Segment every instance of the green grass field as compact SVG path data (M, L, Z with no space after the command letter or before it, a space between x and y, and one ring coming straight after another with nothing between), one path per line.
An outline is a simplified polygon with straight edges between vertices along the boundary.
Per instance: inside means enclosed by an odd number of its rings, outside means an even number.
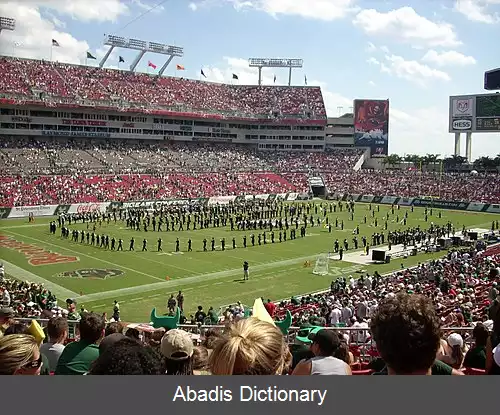
M376 231L383 231L385 216L390 210L390 206L380 206L378 229L372 226L367 204L357 204L353 222L346 211L329 214L330 223L335 224L336 217L345 224L344 231L334 228L331 234L323 227L308 227L306 237L280 243L271 244L269 238L267 245L251 247L250 232L230 231L230 227L191 231L161 232L164 253L156 252L156 241L160 234L156 232L131 231L122 222L103 224L98 232L124 239L124 252L113 252L60 238L59 228L55 236L49 234L49 223L52 218L38 218L35 223L29 224L27 219L0 221L0 233L2 241L11 240L34 246L23 252L1 244L0 255L10 276L20 279L44 283L63 301L69 296L89 310L111 314L113 301L118 300L121 305L121 318L126 321L147 322L152 308L156 307L163 312L169 295L180 290L184 291L186 315L195 311L198 305L218 307L240 301L250 306L258 296L275 300L328 288L332 279L362 271L384 273L431 259L443 254L423 254L403 260L398 259L389 264L364 266L344 261L330 261L330 275L322 277L312 274L316 256L333 250L333 240L347 238L352 248L352 231L359 223L360 231L359 240L364 235L369 237ZM406 209L410 212L407 226L429 227L431 221L441 224L451 220L458 231L465 227L490 229L492 221L497 215L470 212L442 211L442 218L438 219L438 210L425 222L423 209L416 208L413 213L403 207L388 220L389 230L404 228L396 220L396 215L402 218ZM78 257L75 262L36 265L30 264L29 255L37 248L70 257ZM117 270L121 274L104 278L68 274L81 269ZM214 236L218 246L221 238L226 238L226 251L209 252L202 252L202 239L210 240ZM246 260L250 265L250 281L242 282L242 263ZM128 242L133 235L136 240L135 252L128 252ZM143 237L148 238L148 252L141 252ZM181 243L181 253L175 254L175 241L178 236ZM193 252L186 252L188 238L193 239ZM241 248L244 232L247 236L249 248ZM87 229L85 224L70 226L70 229ZM232 249L232 236L236 237L237 249ZM306 260L311 261L312 267L303 266ZM368 218L367 224L362 224L365 214Z

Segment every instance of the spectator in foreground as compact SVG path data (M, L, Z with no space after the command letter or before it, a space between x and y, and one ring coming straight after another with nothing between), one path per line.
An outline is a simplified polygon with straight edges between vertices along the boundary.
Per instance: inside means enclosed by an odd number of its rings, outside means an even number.
M371 320L371 332L379 353L386 365L386 369L377 374L400 375L462 375L464 374L435 359L440 343L441 332L439 319L431 300L426 297L419 295L400 294L393 297L387 297L379 305Z
M282 375L288 373L292 358L290 351L282 333L278 328L271 324L254 318L248 318L237 322L228 328L217 343L215 348L210 356L210 370L213 375Z
M48 359L49 365L49 369L51 372L55 372L59 358L64 350L64 344L68 336L69 329L67 319L60 317L54 317L49 320L47 327L47 333L49 337L49 342L42 344L39 351Z
M162 370L161 357L151 348L142 344L134 339L123 336L121 340L114 343L105 348L98 358L92 365L89 375L162 375ZM118 333L109 336L123 335Z
M486 366L486 346L489 336L489 331L482 323L478 323L473 330L473 337L475 342L472 348L466 353L463 364L465 368L469 368L480 369L485 370Z
M19 335L27 335L31 336L30 330L28 325L24 323L15 322L9 326L5 332L4 336ZM45 355L41 354L42 364L40 370L40 375L50 375L49 360ZM41 343L37 343L39 347Z
M324 329L309 337L312 341L311 350L314 354L313 358L301 361L295 368L292 375L351 375L352 371L346 362L333 356L340 346L340 340L336 332Z
M105 331L105 336L109 336L110 334L117 333L122 333L123 331L123 327L121 323L119 322L112 322L108 324L107 325Z
M128 337L126 337L126 336L121 333L112 333L112 334L105 336L101 341L99 345L99 356L103 354L106 350L118 342Z
M456 369L460 369L462 365L464 358L464 342L462 336L458 333L451 333L446 340L441 340L440 343L441 345L437 355L437 359Z
M486 349L486 373L489 375L500 375L500 353L499 349L500 341L500 309L498 309L493 319L493 329L491 334L487 342Z
M9 325L13 323L13 319L15 315L15 313L13 309L9 307L4 307L0 308L0 338L2 337L9 326Z
M193 361L194 345L189 333L183 330L177 329L172 329L165 334L162 339L160 348L161 352L165 359L166 371L167 375L193 375Z
M94 313L83 313L79 322L79 328L80 340L71 343L66 346L59 359L55 374L58 375L82 375L88 372L92 363L99 357L99 350L98 343L103 338L105 330L105 323L104 319L101 315Z
M193 359L193 375L210 375L209 368L209 353L207 348L203 346L197 346L194 348Z
M42 358L37 341L33 336L22 334L5 335L0 340L0 375L40 375L41 368L43 364Z

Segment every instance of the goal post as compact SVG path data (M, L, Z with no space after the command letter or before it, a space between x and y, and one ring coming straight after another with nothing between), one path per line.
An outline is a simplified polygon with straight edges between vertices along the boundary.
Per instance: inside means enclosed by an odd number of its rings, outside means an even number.
M315 266L313 270L313 274L317 275L324 276L329 274L329 255L327 254L322 254L317 258Z

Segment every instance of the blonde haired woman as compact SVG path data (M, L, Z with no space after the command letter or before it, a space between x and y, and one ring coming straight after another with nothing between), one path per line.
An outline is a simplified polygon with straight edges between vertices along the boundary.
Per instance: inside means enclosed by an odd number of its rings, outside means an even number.
M42 358L37 341L33 336L21 334L15 334L2 337L0 340L0 375L40 375L40 371L42 366Z
M292 357L283 335L279 329L272 324L253 318L248 318L237 322L228 328L224 334L218 341L210 357L210 367L212 375L278 375L287 374L291 363Z

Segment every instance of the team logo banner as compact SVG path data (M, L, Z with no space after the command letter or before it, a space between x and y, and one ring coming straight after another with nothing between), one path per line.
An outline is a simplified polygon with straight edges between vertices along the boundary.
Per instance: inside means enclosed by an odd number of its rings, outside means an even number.
M371 157L383 157L388 155L389 110L389 100L354 100L354 138L355 146L360 147L370 147Z

